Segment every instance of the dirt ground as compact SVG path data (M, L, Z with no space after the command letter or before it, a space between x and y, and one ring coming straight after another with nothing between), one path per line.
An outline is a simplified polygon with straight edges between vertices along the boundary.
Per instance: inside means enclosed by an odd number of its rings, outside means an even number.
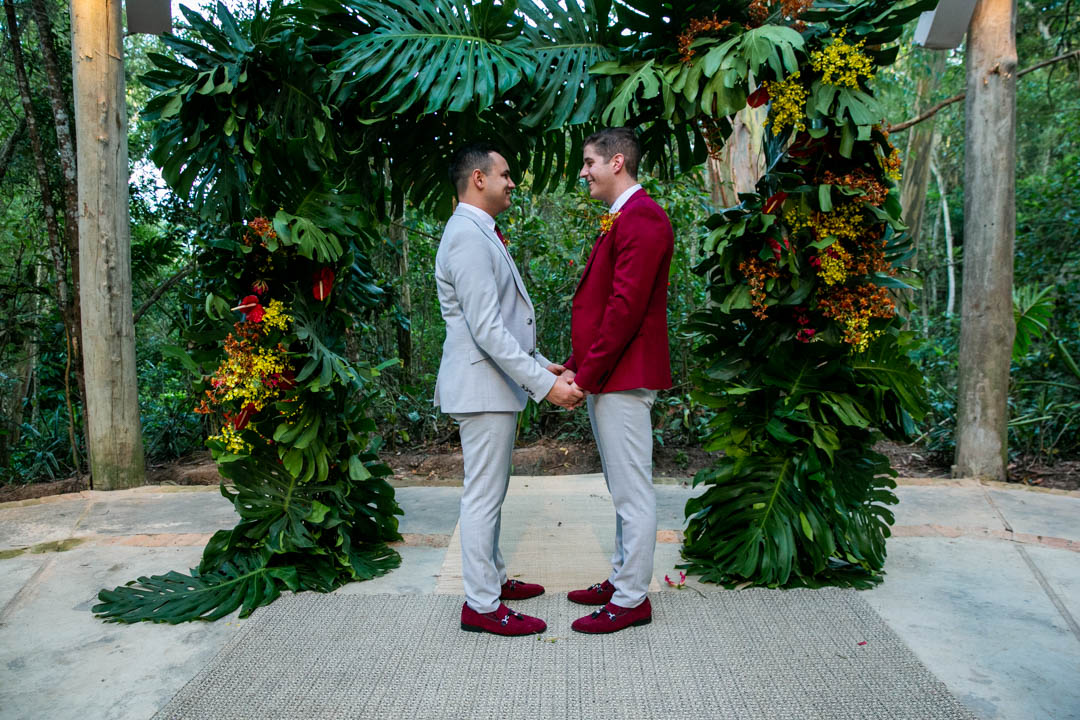
M397 452L384 453L382 458L395 471L389 482L396 487L415 485L459 485L463 472L460 445L446 443ZM513 456L513 473L517 475L558 475L596 473L602 469L594 443L588 442L559 442L547 439L515 449ZM221 480L208 453L199 453L173 462L147 467L147 483L167 485L215 485ZM1048 466L1020 461L1009 465L1010 481L1050 488L1080 490L1080 461L1064 461ZM654 474L658 482L687 482L701 469L709 465L712 455L697 448L658 447L654 448ZM901 477L948 477L951 469L917 447L883 442L876 449L888 456ZM61 481L0 487L0 502L19 500L87 490L85 479L69 478Z

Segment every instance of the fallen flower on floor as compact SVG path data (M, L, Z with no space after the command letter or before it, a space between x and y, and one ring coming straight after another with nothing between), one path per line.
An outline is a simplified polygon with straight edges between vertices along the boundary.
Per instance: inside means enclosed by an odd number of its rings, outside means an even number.
M679 582L677 583L671 580L669 576L665 574L664 579L668 585L677 589L684 589L686 586L685 582L686 578L685 572L679 571Z

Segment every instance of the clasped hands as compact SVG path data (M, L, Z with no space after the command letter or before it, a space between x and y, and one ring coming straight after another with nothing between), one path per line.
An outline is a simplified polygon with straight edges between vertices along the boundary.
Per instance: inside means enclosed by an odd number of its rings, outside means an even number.
M576 374L573 370L568 370L562 365L552 363L545 369L557 376L556 381L546 396L545 400L569 410L575 409L583 403L587 392L580 388L574 381Z

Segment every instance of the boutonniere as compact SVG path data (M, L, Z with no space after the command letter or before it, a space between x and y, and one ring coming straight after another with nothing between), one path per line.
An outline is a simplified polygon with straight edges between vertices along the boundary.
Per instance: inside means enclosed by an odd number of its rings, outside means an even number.
M606 213L600 217L600 235L602 236L607 234L611 229L614 223L621 213L616 212L614 213Z

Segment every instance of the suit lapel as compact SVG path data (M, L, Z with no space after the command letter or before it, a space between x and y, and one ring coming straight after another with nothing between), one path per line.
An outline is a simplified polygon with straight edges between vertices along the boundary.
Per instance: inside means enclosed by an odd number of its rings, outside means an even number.
M586 278L591 268L600 246L611 236L615 233L615 223L619 222L616 220L606 234L599 235L594 243L593 247L577 287L579 289ZM627 211L630 206L637 202L649 197L646 191L643 188L633 194L622 207L619 212L620 214Z
M613 229L606 234L598 236L594 243L594 244L581 277L576 289L580 289L592 266L598 250L601 245L613 231ZM576 295L577 290L575 290Z
M522 279L511 256L510 255L507 248L493 231L482 225L474 218L467 213L460 213L461 216L471 221L489 241L493 243L507 264L510 270L516 286L523 298L532 310L533 306ZM459 214L456 210L454 214Z

